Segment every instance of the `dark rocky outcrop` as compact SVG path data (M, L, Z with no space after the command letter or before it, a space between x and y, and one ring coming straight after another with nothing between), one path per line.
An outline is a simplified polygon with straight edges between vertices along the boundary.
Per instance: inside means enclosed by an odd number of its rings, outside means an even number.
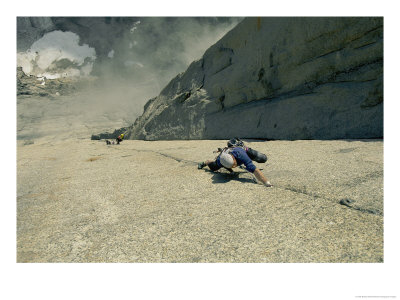
M31 76L27 75L23 72L21 67L17 67L17 96L23 96L46 97L54 97L64 95L68 95L73 93L79 89L82 84L83 86L83 81L88 82L92 79L88 78L84 80L79 80L75 78L59 78L55 79L39 78L35 76Z
M34 42L42 37L46 33L57 29L51 17L17 17L17 51L25 51L29 49Z
M383 137L383 18L375 17L361 18L357 17L335 18L247 18L206 51L202 59L192 63L186 71L175 78L163 89L159 96L147 102L144 113L128 130L126 138L151 140L164 139L224 139L236 136L247 138L280 139L317 139L374 138Z

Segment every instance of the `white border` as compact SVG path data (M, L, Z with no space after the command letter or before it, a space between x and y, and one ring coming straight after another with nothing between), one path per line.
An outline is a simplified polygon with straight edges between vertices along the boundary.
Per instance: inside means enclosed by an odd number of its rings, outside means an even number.
M397 40L399 24L396 7L385 2L367 1L279 1L273 3L262 1L197 1L190 4L186 1L148 1L139 5L130 1L87 2L79 1L47 1L18 1L3 10L1 21L2 43L1 57L3 61L2 72L1 122L4 136L1 159L2 189L7 188L2 198L1 221L1 279L3 299L190 299L352 299L363 295L400 296L397 286L399 260L398 233L398 194L395 189L399 164L397 142L399 137L397 119L399 99L394 89L397 85L399 69L397 56L398 46ZM381 264L16 264L16 210L15 206L16 152L15 142L16 128L15 82L16 44L16 16L254 16L259 14L263 16L384 16L385 108L385 166L385 218L385 262Z

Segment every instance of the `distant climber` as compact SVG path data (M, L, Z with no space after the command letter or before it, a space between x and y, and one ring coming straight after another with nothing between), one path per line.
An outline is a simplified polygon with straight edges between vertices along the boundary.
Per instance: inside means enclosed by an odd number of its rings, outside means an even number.
M271 187L272 185L269 181L257 167L253 164L252 159L258 162L265 162L267 159L266 155L247 147L245 147L243 142L240 139L236 138L228 141L228 146L223 149L219 148L218 151L220 153L215 160L209 160L202 162L198 164L198 169L201 169L207 166L213 171L217 171L222 167L226 168L228 171L233 172L232 168L234 168L243 164L248 172L253 173L257 179L263 183L267 187Z
M122 135L119 135L116 139L117 144L121 144L120 143L124 138L124 134L120 134Z

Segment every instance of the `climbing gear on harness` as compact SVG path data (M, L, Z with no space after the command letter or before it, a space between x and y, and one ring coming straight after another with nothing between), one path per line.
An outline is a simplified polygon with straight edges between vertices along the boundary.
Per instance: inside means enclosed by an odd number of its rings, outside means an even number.
M244 147L244 143L240 139L236 137L237 138L234 138L230 139L227 143L228 147Z

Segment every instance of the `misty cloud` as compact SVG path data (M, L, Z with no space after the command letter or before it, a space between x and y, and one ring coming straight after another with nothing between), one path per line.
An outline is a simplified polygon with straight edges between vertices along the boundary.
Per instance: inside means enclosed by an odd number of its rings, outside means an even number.
M132 27L128 30L118 39L113 44L108 51L114 51L112 59L96 61L93 74L102 77L117 77L121 80L131 81L133 84L157 81L156 89L152 86L152 93L149 98L157 95L168 82L178 74L185 71L191 62L200 59L206 50L215 43L241 20L240 18L165 18L143 17L133 23ZM136 66L140 68L131 68Z

